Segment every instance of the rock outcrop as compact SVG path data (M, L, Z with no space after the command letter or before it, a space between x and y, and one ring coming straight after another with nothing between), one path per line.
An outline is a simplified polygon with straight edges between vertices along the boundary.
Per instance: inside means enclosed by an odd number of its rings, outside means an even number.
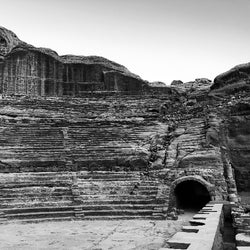
M68 55L60 56L54 51L44 48L37 48L20 41L14 33L2 27L0 31L0 90L3 95L32 96L80 96L90 92L114 92L136 94L143 94L149 92L156 92L160 93L165 91L163 89L159 90L156 86L150 86L147 81L142 80L139 76L132 73L125 67L108 59L96 56L82 56Z
M171 86L165 86L161 83L150 83L143 80L123 66L101 57L92 56L88 57L71 55L61 56L49 49L37 48L19 41L11 32L2 28L2 55L0 66L0 76L2 96L0 100L0 175L1 191L0 217L10 219L39 220L69 218L88 219L107 218L148 218L163 219L167 217L176 219L176 212L186 208L199 208L209 201L228 201L238 203L242 193L250 192L249 173L250 146L249 141L249 92L244 88L234 88L234 92L230 88L243 80L246 87L248 74L226 73L216 78L214 82L204 78L199 78L191 82L174 81ZM185 197L181 194L185 187ZM243 72L240 66L236 71Z
M247 64L242 64L238 65L226 72L219 75L214 79L214 83L212 87L210 88L215 92L222 92L226 94L233 94L242 91L249 91L250 89L250 63L245 63Z
M10 52L13 48L20 44L26 44L20 40L19 39L12 31L8 30L5 28L0 26L0 56L4 56Z

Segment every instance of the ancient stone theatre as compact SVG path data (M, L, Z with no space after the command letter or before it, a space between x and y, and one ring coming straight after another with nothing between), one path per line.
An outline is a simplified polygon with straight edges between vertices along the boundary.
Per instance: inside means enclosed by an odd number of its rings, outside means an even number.
M142 79L123 66L102 57L92 56L59 55L50 49L37 48L22 41L11 31L0 26L0 186L0 215L3 220L13 220L34 221L68 219L113 219L146 218L163 219L176 216L173 211L189 209L200 209L209 202L233 202L238 203L240 194L250 190L250 142L250 111L249 92L250 64L238 65L231 70L216 77L214 81L202 78L186 83L175 81L169 86L156 82L151 83Z

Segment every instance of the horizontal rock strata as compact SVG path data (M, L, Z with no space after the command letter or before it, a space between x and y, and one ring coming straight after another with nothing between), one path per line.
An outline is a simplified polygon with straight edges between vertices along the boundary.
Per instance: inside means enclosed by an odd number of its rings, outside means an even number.
M248 64L239 66L215 78L214 82L202 77L187 83L175 80L169 88L160 82L149 83L119 64L98 56L78 56L70 55L60 56L50 49L38 48L20 41L14 33L1 27L0 32L0 176L0 216L2 221L9 219L20 219L24 221L37 221L57 219L112 219L147 218L162 219L169 218L176 219L177 213L181 211L181 203L176 190L184 183L193 183L195 187L202 186L198 193L186 194L191 196L204 191L208 200L239 202L239 193L249 191L249 119Z

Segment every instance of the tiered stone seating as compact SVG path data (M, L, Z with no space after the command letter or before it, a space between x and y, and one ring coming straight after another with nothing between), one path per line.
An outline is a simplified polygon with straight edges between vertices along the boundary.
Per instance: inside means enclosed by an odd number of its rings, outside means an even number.
M0 117L1 121L0 138L0 158L1 162L0 175L0 218L17 219L28 221L38 221L52 219L80 219L149 218L162 219L166 201L158 198L158 181L147 178L142 173L147 171L147 165L140 171L116 164L118 159L124 163L130 158L145 154L144 149L140 148L146 137L157 130L158 123L157 119L159 105L168 97L138 96L109 96L94 96L83 98L58 99L52 98L45 100L26 99L0 100Z
M86 124L81 126L73 126L69 127L68 131L68 135L67 146L71 149L67 152L68 158L76 159L83 162L88 161L101 162L107 160L124 159L136 154L136 148L139 142L142 138L143 132L146 132L147 127L140 125L136 127L132 124L125 125L123 126L119 124L115 125L111 124L110 126L97 123L90 124ZM101 170L106 170L104 169L98 169Z
M110 219L121 218L125 219L132 218L148 218L163 219L163 214L164 202L157 199L158 185L157 181L148 180L140 176L139 172L132 173L118 172L98 172L90 173L86 171L80 172L55 172L10 174L0 174L1 181L0 198L0 212L8 219L20 219L24 221L37 221L53 219L76 219L80 217L82 219Z
M84 219L109 219L146 218L164 219L163 213L164 203L157 198L158 188L158 182L156 181L150 180L140 175L140 172L113 172L101 171L92 173L86 172L78 173L77 183L79 192L79 200L83 205L82 210L85 216Z
M156 124L157 112L161 99L149 96L144 98L140 96L107 96L103 97L93 97L84 99L61 99L35 100L30 99L16 100L3 100L0 104L0 114L7 114L8 123L2 123L3 127L0 131L0 159L6 163L17 164L19 168L11 171L54 171L71 170L70 162L74 161L81 162L91 161L100 162L106 161L115 163L116 159L125 159L132 155L138 154L138 146L148 132L152 133ZM46 164L42 164L42 162L50 162L51 160L56 164ZM34 169L27 169L23 166L27 166ZM87 170L82 167L81 170Z
M27 126L19 125L9 125L0 131L1 136L0 143L0 157L1 161L12 164L12 169L8 169L7 172L40 171L53 171L53 169L46 168L46 165L60 165L61 163L61 171L63 166L64 166L63 162L65 158L65 150L63 142L63 137L62 132L60 128L40 125L31 125ZM2 172L6 172L6 169L2 168L0 171ZM48 162L55 162L52 164L48 164ZM35 163L40 162L40 165ZM60 166L56 168L59 170ZM42 164L43 168L40 167ZM25 167L29 166L28 169Z
M7 219L31 219L35 220L44 218L48 219L55 218L70 218L75 215L73 205L74 205L71 187L72 183L72 173L57 173L53 172L37 173L28 172L30 173L22 173L0 174L0 202L1 213L4 213Z

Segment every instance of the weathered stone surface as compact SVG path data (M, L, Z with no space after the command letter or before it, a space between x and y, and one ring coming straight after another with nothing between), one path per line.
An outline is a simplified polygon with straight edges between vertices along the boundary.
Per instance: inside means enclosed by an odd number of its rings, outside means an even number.
M18 45L19 44L24 44L13 32L5 28L0 26L0 56L4 56L11 51L11 49Z
M250 63L244 63L246 64L241 64L236 66L228 71L219 75L214 79L214 83L211 88L215 93L217 92L221 92L225 94L231 94L236 93L242 91L249 91L250 89L249 81L250 77Z
M63 64L58 60L59 56L54 51L47 49L37 49L32 46L24 45L20 46L20 45L12 49L10 53L6 56L3 65L2 88L2 92L6 95L13 95L13 94L21 96L40 96L61 95L63 94L62 75Z
M152 87L166 87L166 84L163 82L155 81L157 82L149 82L149 85Z
M210 88L212 83L209 79L200 78L188 83L174 82L171 87L146 82L123 66L101 57L92 56L88 57L71 55L59 56L52 50L32 47L13 38L13 42L8 42L0 61L0 83L2 94L0 101L0 219L44 220L49 219L118 219L147 218L164 219L169 215L176 220L178 211L186 209L180 205L182 197L176 191L179 185L186 183L196 183L194 192L184 194L210 200L238 202L238 191L249 192L249 97L248 92L233 92L217 96ZM238 218L233 218L237 230L249 230L247 226L241 227L240 222L249 223L242 210ZM5 37L13 35L7 31Z
M171 86L178 86L183 84L184 83L180 80L174 80L171 82Z
M249 181L250 177L250 141L249 143L250 135L250 114L241 115L238 111L231 118L228 122L228 134L227 140L230 151L231 164L234 166L235 175L238 191L250 191L250 185ZM249 109L245 110L249 112Z
M162 93L170 92L167 86L164 91L161 86L152 86L146 81L142 80L139 76L132 73L125 67L108 59L96 56L80 56L68 55L60 56L54 51L44 48L37 48L20 41L14 33L4 28L0 28L0 77L1 93L5 95L30 96L64 96L62 95L81 96L86 93L99 92L114 92L136 94L141 94L153 92Z
M242 233L238 234L236 236L236 241L238 246L248 246L249 248L250 244L250 236L246 234Z

